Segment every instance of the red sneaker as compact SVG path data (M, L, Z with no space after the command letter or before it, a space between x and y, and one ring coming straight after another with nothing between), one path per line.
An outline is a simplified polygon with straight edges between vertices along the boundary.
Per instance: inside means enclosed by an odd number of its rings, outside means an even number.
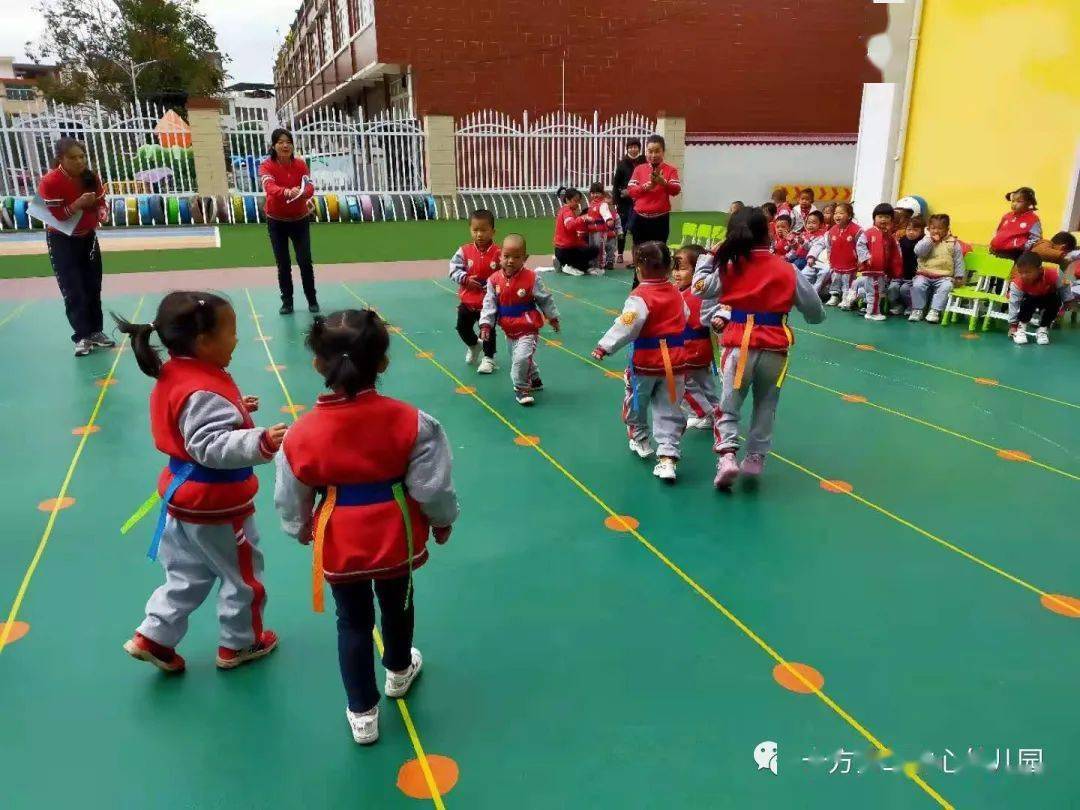
M232 669L240 666L248 662L260 659L271 653L278 646L278 638L273 630L264 630L255 645L242 650L236 650L219 645L216 664L219 669Z
M163 646L137 632L132 638L124 643L123 648L132 657L152 664L167 673L182 673L185 669L185 660L172 648Z

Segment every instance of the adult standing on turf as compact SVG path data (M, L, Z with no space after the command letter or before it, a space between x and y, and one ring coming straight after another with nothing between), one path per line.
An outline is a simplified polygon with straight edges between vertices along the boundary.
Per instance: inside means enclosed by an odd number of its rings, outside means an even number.
M101 298L102 262L95 228L108 217L105 191L98 176L88 167L87 156L83 144L72 138L59 138L56 145L52 169L43 176L38 187L39 195L53 217L61 223L79 216L71 236L51 227L47 228L46 239L52 268L65 303L66 315L73 330L74 354L78 357L89 355L95 347L110 348L116 344L104 334Z
M636 167L645 163L646 159L642 153L642 146L639 138L630 138L626 144L626 153L618 162L612 182L612 193L617 205L623 230L618 236L617 249L617 261L620 265L625 263L624 252L625 254L626 236L632 226L632 218L634 202L628 193L627 188Z
M646 162L636 167L628 184L628 194L634 203L633 218L631 230L635 246L651 241L668 242L670 225L671 197L676 196L682 191L677 169L664 161L665 143L663 136L655 134L646 138Z
M259 170L260 181L266 196L266 212L269 236L277 267L282 306L279 311L282 315L293 314L293 286L289 247L291 240L300 271L303 289L311 313L319 313L310 246L310 215L308 203L315 191L305 160L295 155L292 134L284 128L277 128L272 134L269 155L262 163Z

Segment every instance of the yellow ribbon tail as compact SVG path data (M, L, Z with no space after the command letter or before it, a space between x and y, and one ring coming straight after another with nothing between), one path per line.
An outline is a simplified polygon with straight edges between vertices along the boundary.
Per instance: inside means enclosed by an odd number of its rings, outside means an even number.
M336 504L337 490L336 486L329 486L324 499L317 514L313 540L312 575L312 590L313 610L317 613L323 613L325 609L323 552L326 531L329 519Z
M776 387L781 388L787 373L790 360L790 355L785 353L785 360L777 380Z
M735 390L741 390L746 365L749 351L751 335L754 324L754 314L748 314L745 322L740 345L740 352L735 371L734 386Z
M674 405L678 404L677 389L674 377L674 371L666 339L660 339L659 343L664 367L670 401Z

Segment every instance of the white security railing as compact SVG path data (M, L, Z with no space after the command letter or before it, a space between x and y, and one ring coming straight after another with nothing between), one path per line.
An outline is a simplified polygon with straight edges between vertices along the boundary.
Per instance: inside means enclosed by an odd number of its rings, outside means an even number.
M8 114L0 100L0 201L3 227L41 227L26 216L26 201L36 194L41 177L52 168L56 142L65 135L79 140L85 147L90 168L99 175L110 199L110 224L114 224L114 209L124 209L116 224L178 224L181 220L181 200L197 192L190 129L177 112L152 104L130 105L118 111L103 110L99 105L71 106L42 102L39 112ZM130 207L126 199L117 206L116 198L132 198Z
M603 122L595 112L591 119L558 111L532 120L526 111L519 120L501 112L486 110L473 113L457 122L455 142L459 186L463 193L550 193L561 186L587 187L592 182L599 181L610 184L618 159L625 153L625 141L630 137L644 138L655 131L655 122L643 115L627 112Z

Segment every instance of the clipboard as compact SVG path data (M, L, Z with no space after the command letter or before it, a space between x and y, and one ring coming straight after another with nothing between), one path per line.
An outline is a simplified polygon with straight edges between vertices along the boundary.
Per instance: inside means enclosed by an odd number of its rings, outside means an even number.
M39 195L35 195L29 202L27 212L31 216L41 221L46 225L68 236L72 235L83 215L83 211L77 211L67 220L58 220L48 209Z

